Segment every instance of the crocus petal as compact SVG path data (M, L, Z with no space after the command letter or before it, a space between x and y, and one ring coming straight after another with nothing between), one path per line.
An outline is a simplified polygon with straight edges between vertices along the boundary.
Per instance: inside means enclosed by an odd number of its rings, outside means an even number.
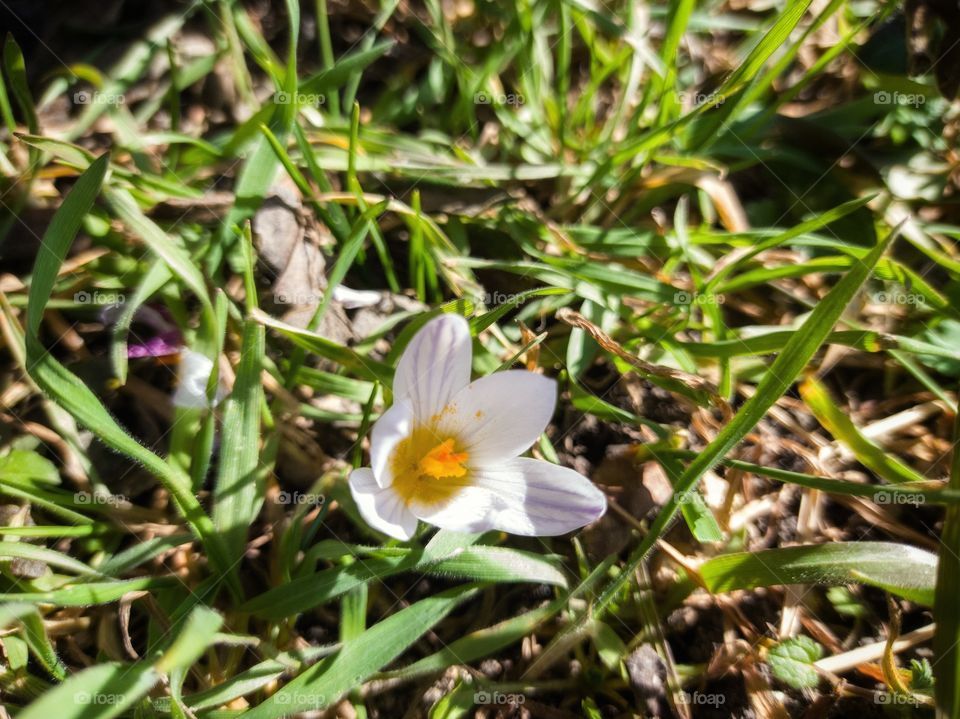
M382 415L374 424L371 434L371 459L372 471L378 485L385 488L392 484L393 478L390 469L390 460L396 445L411 433L413 422L413 413L409 406L404 400L395 404Z
M438 426L438 436L455 436L462 442L460 449L469 453L470 466L479 466L501 462L518 456L530 447L543 432L552 417L556 402L556 384L552 379L523 370L506 370L478 379L456 394L442 414Z
M129 343L127 349L127 355L129 359L135 359L147 357L158 357L175 355L181 351L183 339L179 331L174 329L149 338L144 341Z
M349 487L361 515L370 526L392 537L402 540L410 539L415 532L417 525L417 518L405 505L397 494L389 489L383 489L377 483L370 468L361 468L353 471L349 478Z
M412 339L404 351L397 365L393 388L395 400L408 401L418 421L425 422L440 412L455 394L469 383L472 349L468 322L461 316L453 314L444 314L427 323Z
M190 409L201 409L212 405L207 396L206 389L213 367L212 360L204 355L188 349L184 349L181 354L177 372L178 383L172 399L174 406ZM218 389L213 405L217 404L223 399L227 392L226 388L221 385Z
M376 291L362 290L356 290L342 285L338 285L333 289L332 298L336 301L342 304L345 309L357 309L372 306L377 304L381 301L382 297L381 293Z
M525 536L555 536L577 529L601 517L607 505L605 496L592 482L573 470L546 462L527 458L516 458L496 466L473 470L470 476L463 479L464 487L440 506L431 508L412 503L411 510L422 520L445 529L462 532L480 532L494 529Z

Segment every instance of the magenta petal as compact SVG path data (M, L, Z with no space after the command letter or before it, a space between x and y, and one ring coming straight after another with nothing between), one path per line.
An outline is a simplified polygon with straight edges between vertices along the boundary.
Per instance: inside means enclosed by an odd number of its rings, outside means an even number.
M157 357L173 355L179 353L182 347L182 338L178 330L169 330L141 342L128 344L127 351L127 357L131 359L150 357Z

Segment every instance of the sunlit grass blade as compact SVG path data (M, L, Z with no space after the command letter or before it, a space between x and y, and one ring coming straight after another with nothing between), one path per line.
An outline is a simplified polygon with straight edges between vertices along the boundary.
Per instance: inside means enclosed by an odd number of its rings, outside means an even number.
M726 457L721 461L724 465L781 482L792 484L835 494L870 498L880 503L916 505L929 503L947 505L960 503L960 491L950 488L920 486L916 483L893 485L874 485L856 481L817 476L800 472L765 466ZM665 448L659 448L650 453L658 459L669 456L676 456L686 460L693 460L696 456L695 452Z
M564 597L552 601L544 606L508 619L496 625L473 632L457 639L447 647L408 666L385 673L386 678L412 679L429 674L441 672L452 664L459 664L487 656L518 641L530 633L539 625L561 610L568 599Z
M193 711L215 708L252 693L274 682L290 672L291 666L300 663L312 663L339 650L339 644L316 646L294 652L284 652L274 659L270 659L259 663L247 670L236 674L233 678L201 692L187 696L184 700Z
M850 419L836 404L826 388L815 377L809 376L800 386L800 394L816 418L832 435L852 452L858 461L882 478L895 483L921 481L928 479L899 460L893 455L885 451L865 436Z
M22 629L23 638L34 657L53 678L62 681L66 676L66 668L63 662L57 654L44 626L42 618L36 607L30 604L8 603L0 607L0 629L6 629L12 624L19 623Z
M0 541L0 559L15 558L27 559L83 576L97 577L101 574L83 563L67 555L48 548L20 541Z
M421 600L372 626L343 648L333 657L324 660L300 674L265 701L244 714L245 719L275 719L308 709L319 709L333 704L349 690L358 686L397 657L409 646L457 606L475 593L478 589L473 585L464 585Z
M222 620L218 614L206 608L199 608L192 613L169 649L156 662L144 661L131 665L108 662L97 664L72 676L26 707L18 716L27 719L39 719L54 715L68 719L107 719L124 713L142 699L167 673L188 668L209 645Z
M835 585L862 583L877 587L927 606L932 606L937 564L936 556L927 551L906 545L883 542L841 542L808 546L783 548L723 555L709 560L698 567L698 572L712 592L721 592L789 584L812 584Z
M278 330L297 346L338 363L351 370L361 377L370 380L379 381L388 385L392 384L393 368L379 361L361 355L354 350L337 343L309 330L291 325L274 318L259 310L252 312L253 319L267 327Z
M4 69L13 94L24 117L30 134L38 134L38 121L34 102L29 88L24 58L22 51L11 33L7 33L4 44L3 53Z
M720 128L734 121L741 104L737 95L749 85L757 81L760 72L775 52L780 51L789 40L791 34L803 17L811 4L811 0L792 0L779 15L770 29L715 92L720 104L718 108L701 116L698 123L692 126L694 136L690 145L692 149L698 149L721 134ZM767 76L766 83L772 82L773 77Z
M800 223L791 228L759 242L744 251L731 253L724 260L711 274L703 292L708 293L741 265L766 250L786 244L791 240L808 233L812 233L859 209L872 200L872 195L850 201Z
M28 305L26 344L28 370L38 385L81 424L87 427L109 446L140 463L160 479L171 495L179 511L208 549L214 562L221 568L227 567L220 538L216 534L213 524L190 489L187 477L138 442L120 427L88 386L55 359L40 342L39 331L43 313L49 299L60 267L84 217L98 194L108 166L109 156L105 154L96 160L79 179L53 218L42 240L46 250L38 255L30 288L30 300Z
M175 579L167 577L145 577L143 578L106 582L86 582L45 592L20 592L0 593L0 602L22 602L34 604L46 604L65 607L78 607L105 604L116 601L129 592L145 590L155 590L171 586Z
M242 610L267 618L276 619L301 613L332 600L375 579L383 580L402 572L468 579L481 582L538 583L566 586L568 577L553 561L535 554L505 547L471 546L477 537L473 535L458 535L443 546L436 544L435 539L449 533L440 533L423 549L392 548L387 556L373 556L296 578L253 598L243 605Z
M261 377L265 338L264 327L248 319L244 322L240 363L234 388L225 403L219 468L214 491L213 522L223 539L232 566L237 567L245 549L248 531L258 512L263 500L266 467L260 462L261 426L260 419L263 400Z
M199 268L184 248L172 237L164 232L149 218L142 212L132 195L128 191L118 188L108 188L105 194L110 204L120 219L144 241L151 250L164 260L171 272L193 292L202 305L204 312L204 320L208 321L212 332L214 312L204 277Z
M777 358L758 385L755 393L723 427L716 437L688 466L674 486L674 493L660 511L644 538L632 553L620 575L609 583L591 608L592 615L600 616L626 584L632 580L635 568L644 559L671 522L679 509L686 492L693 488L705 472L717 464L760 420L771 406L785 393L825 340L848 304L871 272L896 235L893 231L842 278L814 310ZM562 643L564 634L574 632L583 625L586 615L582 616L553 641Z

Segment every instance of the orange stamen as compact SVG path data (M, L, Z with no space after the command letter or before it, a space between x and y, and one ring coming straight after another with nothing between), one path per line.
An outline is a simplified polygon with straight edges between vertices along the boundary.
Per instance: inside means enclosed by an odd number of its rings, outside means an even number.
M459 453L454 452L454 438L449 438L432 449L420 460L419 467L420 473L437 479L448 477L462 477L467 473L467 469L462 464L468 460L469 454L465 452Z

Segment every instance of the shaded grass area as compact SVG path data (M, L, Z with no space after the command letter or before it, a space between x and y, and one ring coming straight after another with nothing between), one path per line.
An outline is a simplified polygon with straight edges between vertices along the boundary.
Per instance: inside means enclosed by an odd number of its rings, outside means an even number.
M4 8L13 32L4 43L0 148L0 329L4 347L0 408L0 693L9 716L372 716L738 716L956 715L955 509L960 493L955 426L960 337L954 30L937 11L870 2L595 4L584 2L287 3L83 3L42 16L19 2ZM474 338L474 377L516 366L558 378L560 407L532 455L580 470L607 493L606 517L572 537L548 538L456 534L424 526L405 544L377 534L361 520L345 483L350 469L366 463L369 427L390 403L395 362L417 329L442 311L467 315ZM170 401L187 348L215 367L205 391L223 403L186 409ZM172 345L162 358L143 349Z

